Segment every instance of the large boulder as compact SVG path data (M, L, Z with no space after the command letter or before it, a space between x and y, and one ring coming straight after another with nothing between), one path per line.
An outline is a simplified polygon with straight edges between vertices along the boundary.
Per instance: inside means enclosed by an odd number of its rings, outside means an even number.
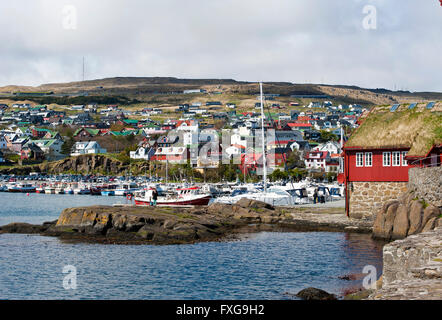
M422 227L423 206L421 202L417 200L414 200L411 202L409 215L410 223L410 227L408 233L408 235L412 235L418 233L422 230L423 226Z
M396 200L392 200L386 202L378 212L373 227L373 237L376 238L386 239L390 239L392 234L394 222L396 215L396 211L400 204L400 202Z
M233 206L231 204L215 203L217 202L213 203L208 206L207 211L210 214L223 215L232 215Z
M337 300L336 296L327 292L323 290L311 287L299 291L296 296L304 300Z
M394 224L398 207L399 207L399 203L394 203L389 206L385 215L384 230L383 234L385 239L389 239L391 238Z
M424 210L422 220L422 226L426 226L427 222L431 219L437 217L441 214L441 210L439 210L439 208L431 204L429 204Z
M422 232L425 232L433 230L436 226L438 218L439 217L434 217L429 220L428 220L423 229Z
M271 205L264 202L259 201L245 198L242 198L235 204L243 208L261 209L265 209L274 210L275 208Z
M392 236L391 234L392 239L401 239L406 238L409 227L408 210L407 205L401 203L398 207L397 209L393 227Z

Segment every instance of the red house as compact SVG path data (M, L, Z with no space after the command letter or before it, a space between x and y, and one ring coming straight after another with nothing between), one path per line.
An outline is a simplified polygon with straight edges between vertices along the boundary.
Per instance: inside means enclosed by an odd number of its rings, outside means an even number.
M407 190L408 179L408 171L411 167L428 165L441 166L441 138L439 132L441 128L442 118L440 114L442 103L437 103L430 109L427 104L417 104L411 108L407 105L388 107L382 106L374 108L363 120L360 126L352 135L344 146L344 171L343 175L346 192L346 210L348 217L372 220L377 210L385 201L394 199Z

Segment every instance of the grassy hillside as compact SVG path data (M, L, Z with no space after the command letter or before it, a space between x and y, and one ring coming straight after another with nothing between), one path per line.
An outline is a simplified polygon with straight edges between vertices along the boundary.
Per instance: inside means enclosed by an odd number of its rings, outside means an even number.
M195 100L202 102L213 100L222 101L223 103L232 102L239 104L254 105L256 97L259 93L259 87L256 83L236 81L231 79L181 79L169 77L119 77L78 82L51 84L45 84L36 87L14 86L0 87L0 98L9 99L13 101L19 101L24 98L11 95L12 92L53 92L53 95L41 97L27 97L25 99L40 103L74 104L93 101L104 104L123 104L132 105L138 103L144 103L156 106L174 106L178 104ZM265 93L277 94L281 95L276 102L285 103L291 102L308 103L313 99L295 99L289 96L294 95L327 95L336 103L358 103L364 105L373 105L414 102L424 102L430 100L442 100L442 93L430 92L415 93L400 91L391 91L384 89L366 89L352 86L306 84L294 84L286 82L269 82L264 84ZM208 94L179 94L188 89L206 89Z

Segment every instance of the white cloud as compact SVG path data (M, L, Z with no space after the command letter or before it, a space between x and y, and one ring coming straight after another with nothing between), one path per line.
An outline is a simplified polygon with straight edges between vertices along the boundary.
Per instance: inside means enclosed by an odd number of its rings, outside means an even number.
M260 80L344 84L353 84L368 87L406 88L410 90L426 90L441 91L442 80L439 74L442 69L440 54L442 47L442 8L437 0L420 1L408 0L295 0L185 0L125 0L90 1L82 0L18 0L0 3L1 85L14 84L37 85L42 83L81 80L81 57L86 56L86 78L91 79L115 76L172 76L188 78L230 78L253 81ZM367 3L377 7L377 29L370 31L362 29L363 8ZM66 4L77 7L78 28L74 30L63 30L63 8Z

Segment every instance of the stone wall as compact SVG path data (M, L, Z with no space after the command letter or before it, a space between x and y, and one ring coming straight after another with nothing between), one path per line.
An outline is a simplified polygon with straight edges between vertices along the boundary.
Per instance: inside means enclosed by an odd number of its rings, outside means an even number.
M442 207L442 167L430 167L426 168L411 168L409 171L409 177L408 190L412 192L419 198L438 207Z
M382 206L384 202L394 199L398 199L401 194L407 191L407 182L352 182L353 187L350 186L349 214L351 218L370 220L374 220L377 212Z
M440 300L442 296L442 227L439 227L432 231L410 236L402 240L397 240L383 247L383 265L382 288L370 296L369 299L382 300L386 299L421 300L435 299Z

